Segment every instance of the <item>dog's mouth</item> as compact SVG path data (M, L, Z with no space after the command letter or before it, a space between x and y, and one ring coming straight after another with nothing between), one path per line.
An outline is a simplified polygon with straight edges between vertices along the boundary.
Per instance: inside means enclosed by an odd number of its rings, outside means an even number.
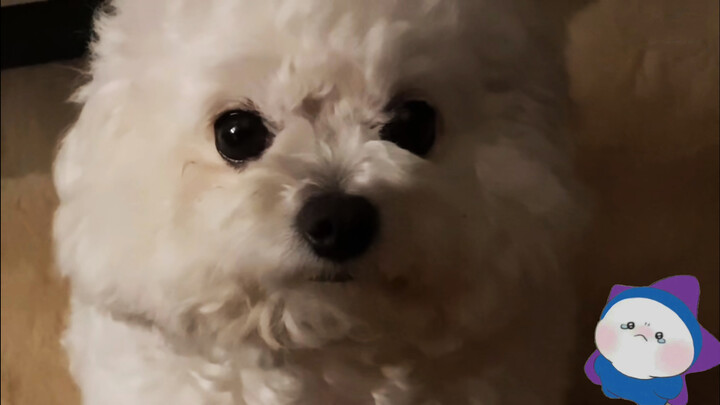
M331 283L345 283L355 280L348 272L333 272L331 273L324 273L314 277L309 280L316 282Z

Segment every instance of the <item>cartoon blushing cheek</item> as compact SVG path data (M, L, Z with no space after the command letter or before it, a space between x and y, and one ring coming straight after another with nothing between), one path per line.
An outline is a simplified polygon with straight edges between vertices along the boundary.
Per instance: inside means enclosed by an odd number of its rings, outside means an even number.
M618 333L617 328L614 327L605 322L600 322L596 329L595 338L597 346L601 353L608 356L615 352L617 348L618 340Z
M681 374L690 366L693 358L693 349L692 345L686 342L672 342L670 343L664 344L657 350L656 357L656 367L661 371L669 376Z

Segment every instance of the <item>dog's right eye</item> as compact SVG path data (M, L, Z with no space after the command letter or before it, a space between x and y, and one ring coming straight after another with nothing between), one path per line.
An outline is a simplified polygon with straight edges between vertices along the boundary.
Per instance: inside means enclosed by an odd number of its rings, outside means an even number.
M256 111L240 110L232 110L224 113L217 118L214 124L215 140L216 147L221 156L231 163L236 165L259 158L272 142L272 136L261 116Z

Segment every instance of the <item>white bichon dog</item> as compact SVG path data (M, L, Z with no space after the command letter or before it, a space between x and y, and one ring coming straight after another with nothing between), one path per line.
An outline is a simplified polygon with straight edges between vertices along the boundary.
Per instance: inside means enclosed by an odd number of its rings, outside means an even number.
M577 229L575 188L562 134L566 87L563 64L563 29L533 0L205 0L116 0L97 20L90 81L76 95L84 109L57 154L54 177L61 202L53 225L59 266L72 283L72 313L65 341L71 368L87 405L254 405L557 404L563 401L572 338L572 300L562 267L562 251Z

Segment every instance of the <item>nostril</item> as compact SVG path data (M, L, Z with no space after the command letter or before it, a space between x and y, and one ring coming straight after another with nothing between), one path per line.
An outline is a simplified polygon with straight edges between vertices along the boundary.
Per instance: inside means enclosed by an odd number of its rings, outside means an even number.
M330 219L323 219L312 225L306 234L311 239L313 243L326 243L332 240L335 231L335 227Z

